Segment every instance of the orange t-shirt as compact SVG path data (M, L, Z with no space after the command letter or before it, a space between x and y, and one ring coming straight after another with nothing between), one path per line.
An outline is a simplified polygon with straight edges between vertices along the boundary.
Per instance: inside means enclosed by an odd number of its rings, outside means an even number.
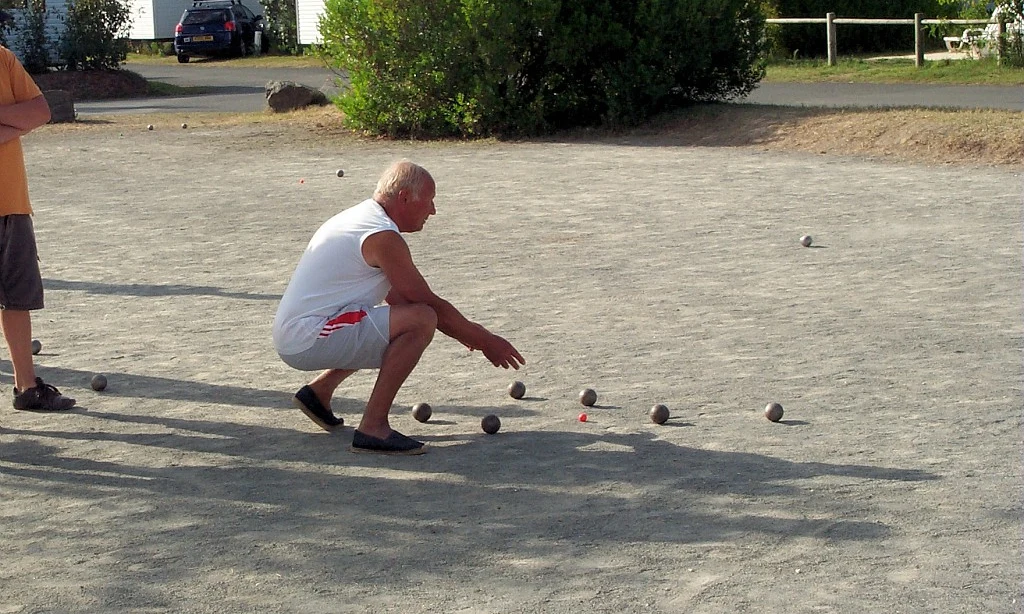
M0 216L15 214L31 214L27 178L20 138L16 138L0 145ZM8 105L28 101L41 95L41 91L11 51L0 45L0 105Z

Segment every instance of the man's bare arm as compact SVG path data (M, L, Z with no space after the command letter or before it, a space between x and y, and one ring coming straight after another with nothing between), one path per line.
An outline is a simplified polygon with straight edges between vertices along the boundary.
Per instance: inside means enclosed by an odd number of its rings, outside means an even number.
M6 126L19 130L21 134L27 133L49 122L51 117L49 106L44 96L40 95L30 100L12 104L0 106L0 125Z
M388 299L391 304L412 303L425 304L433 308L438 317L438 330L472 349L479 349L496 366L517 368L526 362L516 349L506 340L492 333L482 326L467 319L450 303L433 292L414 264L406 242L396 232L386 231L369 236L363 243L363 254L368 264L380 268L387 277L392 286Z

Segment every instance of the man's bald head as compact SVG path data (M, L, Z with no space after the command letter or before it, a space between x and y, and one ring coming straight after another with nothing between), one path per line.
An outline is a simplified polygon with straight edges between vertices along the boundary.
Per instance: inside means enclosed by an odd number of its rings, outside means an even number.
M426 169L404 158L392 164L379 178L374 195L374 199L383 205L387 204L403 190L408 191L414 200L420 198L425 188L434 186L433 178Z

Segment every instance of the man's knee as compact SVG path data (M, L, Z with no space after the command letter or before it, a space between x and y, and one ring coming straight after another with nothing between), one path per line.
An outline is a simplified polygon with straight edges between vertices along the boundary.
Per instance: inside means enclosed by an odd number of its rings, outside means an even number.
M397 322L392 322L392 337L408 332L414 332L426 336L429 340L433 335L438 323L437 315L433 308L424 304L410 304L392 307L392 312Z
M432 338L438 324L438 319L436 311L430 306L422 304L414 305L416 312L416 316L419 322L419 329L422 333L427 334Z

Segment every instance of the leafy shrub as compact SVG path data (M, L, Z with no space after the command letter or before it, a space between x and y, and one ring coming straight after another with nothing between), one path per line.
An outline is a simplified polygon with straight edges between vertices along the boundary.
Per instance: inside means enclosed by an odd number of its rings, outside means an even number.
M534 134L578 126L639 124L656 113L697 101L723 100L750 92L764 73L759 58L764 41L762 12L749 0L535 0L526 4L518 0L327 0L321 27L324 54L348 73L352 84L337 100L351 126L371 132L396 136L476 136Z
M159 44L154 41L139 39L129 39L127 42L127 50L129 54L134 54L150 56L154 56L159 54Z
M125 59L129 49L126 34L131 22L130 8L125 0L71 0L67 5L67 12L65 18L66 30L59 46L61 62L70 70L84 69L88 70L117 69Z

